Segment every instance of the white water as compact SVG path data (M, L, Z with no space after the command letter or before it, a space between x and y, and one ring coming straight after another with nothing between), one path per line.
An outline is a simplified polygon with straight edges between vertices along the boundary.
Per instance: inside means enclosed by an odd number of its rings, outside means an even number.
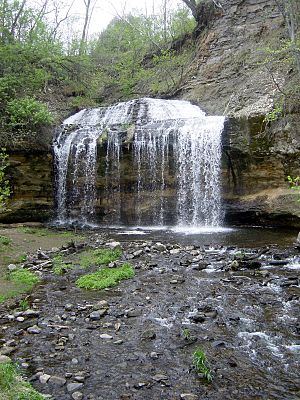
M54 146L56 167L57 203L57 222L66 223L76 220L83 223L94 223L96 218L95 207L102 199L97 198L97 142L102 134L107 144L105 175L105 190L108 203L113 205L109 211L110 223L116 224L121 222L122 206L122 172L120 167L122 158L122 134L131 126L133 138L133 162L132 169L137 173L133 199L133 208L135 212L135 224L145 224L145 213L150 214L152 225L164 226L169 223L170 213L173 218L172 223L184 229L194 227L218 227L222 221L220 194L220 179L221 135L224 123L224 117L207 117L200 108L186 101L151 99L145 98L124 103L119 103L111 107L83 110L65 120ZM170 201L170 190L169 183L172 178L176 187L176 198Z

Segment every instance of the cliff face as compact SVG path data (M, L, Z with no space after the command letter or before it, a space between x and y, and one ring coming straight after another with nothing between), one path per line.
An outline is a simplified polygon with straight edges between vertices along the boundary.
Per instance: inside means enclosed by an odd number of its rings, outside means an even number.
M227 115L228 117L223 137L222 186L223 199L227 221L231 223L270 224L300 226L300 206L295 191L290 190L287 181L287 175L295 176L300 175L300 114L292 111L284 116L268 125L263 122L267 112L271 111L281 94L279 89L293 73L285 64L272 70L272 76L263 61L263 49L277 42L284 36L283 20L276 7L274 0L223 0L209 28L202 32L197 39L197 48L195 60L191 66L186 80L179 93L178 97L196 102L209 114ZM9 206L10 211L0 216L1 221L28 220L39 220L49 217L53 208L53 189L52 156L50 148L51 139L48 133L35 138L8 138L3 142L11 156L11 164L10 173L13 190L12 200ZM133 181L128 171L128 181ZM104 198L98 206L103 207ZM128 184L124 182L125 189Z
M290 191L286 176L300 176L300 115L291 108L291 112L268 125L264 121L265 115L272 110L277 101L283 97L281 90L294 73L284 62L273 65L265 63L266 53L264 49L273 46L286 36L282 18L273 0L225 0L220 2L222 5L209 29L201 34L198 40L196 60L192 67L191 76L181 90L182 98L195 101L210 114L228 115L228 119L223 142L223 196L227 221L237 223L273 224L299 226L300 208L297 193Z

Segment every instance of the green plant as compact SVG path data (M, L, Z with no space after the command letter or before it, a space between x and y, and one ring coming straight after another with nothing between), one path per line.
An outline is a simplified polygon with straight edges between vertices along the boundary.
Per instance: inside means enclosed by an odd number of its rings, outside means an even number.
M292 189L300 192L300 176L298 176L294 178L290 176L287 176L288 181L290 185L291 190ZM300 202L300 198L299 197L298 202ZM300 193L299 194L300 196Z
M16 99L12 100L7 103L6 112L8 116L8 126L14 129L19 129L26 132L31 131L36 131L37 128L44 125L51 125L53 122L53 118L46 105L38 101L31 97L24 97L26 98Z
M0 235L0 245L2 245L6 246L10 245L12 241L11 240L11 239L5 236Z
M28 309L29 308L29 304L28 300L24 299L22 299L18 302L20 303L18 304L20 309L24 311Z
M87 252L83 253L80 257L80 265L85 268L86 268L92 265L106 265L113 261L117 260L122 254L121 250L118 248L114 249L97 249L91 252Z
M213 381L212 380L212 375L211 370L208 364L207 358L204 351L200 348L197 348L194 352L192 356L192 359L193 365L197 373L202 374L205 379L209 382Z
M134 275L134 270L130 264L125 264L120 267L116 268L104 268L94 273L81 276L76 282L76 285L81 288L86 289L98 290L117 285L121 280L132 278Z
M37 275L30 271L26 269L20 269L22 268L14 270L10 273L9 278L11 281L17 284L23 285L25 286L27 290L32 290L33 286L40 282L40 278Z
M273 110L267 113L264 118L263 122L268 123L275 121L279 119L283 112L283 107L282 102L279 104L274 105Z
M190 340L191 338L191 333L190 329L186 328L184 328L182 334L184 339L186 340Z
M28 383L24 381L19 372L17 367L11 363L4 363L0 365L0 400L45 400L45 397L39 393Z

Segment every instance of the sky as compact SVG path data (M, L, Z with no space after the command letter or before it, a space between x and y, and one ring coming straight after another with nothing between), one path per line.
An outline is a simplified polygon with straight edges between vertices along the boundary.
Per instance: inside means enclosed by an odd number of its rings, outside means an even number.
M162 0L97 0L97 1L90 24L89 35L103 31L112 19L119 14L119 15L128 14L131 10L136 9L141 10L149 15L154 12L155 13L159 13L161 9ZM75 0L73 8L73 13L79 16L83 14L85 9L84 4L84 0ZM175 7L180 0L168 0L168 7Z

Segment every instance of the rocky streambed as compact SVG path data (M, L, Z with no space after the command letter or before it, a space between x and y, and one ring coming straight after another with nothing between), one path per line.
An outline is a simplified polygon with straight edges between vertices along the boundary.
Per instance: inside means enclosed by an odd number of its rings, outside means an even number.
M118 243L104 234L92 233L88 243L74 243L46 252L40 251L28 258L23 267L36 271L44 281L28 299L29 308L25 311L7 307L1 308L1 353L18 362L33 385L50 398L60 400L75 399L131 400L160 399L166 400L225 399L284 399L291 400L300 398L300 320L299 315L300 293L299 281L300 271L300 252L296 247L285 248L267 247L246 249L233 246L200 246L142 240L122 240ZM118 286L100 291L86 291L76 287L75 280L85 272L80 268L67 268L62 275L54 275L52 268L52 256L62 255L67 265L72 263L76 255L88 246L95 248L122 247L121 259L109 265L112 269L125 261L131 263L135 270L134 278L121 282ZM208 382L193 369L192 354L199 347L205 352L212 374L212 382Z

